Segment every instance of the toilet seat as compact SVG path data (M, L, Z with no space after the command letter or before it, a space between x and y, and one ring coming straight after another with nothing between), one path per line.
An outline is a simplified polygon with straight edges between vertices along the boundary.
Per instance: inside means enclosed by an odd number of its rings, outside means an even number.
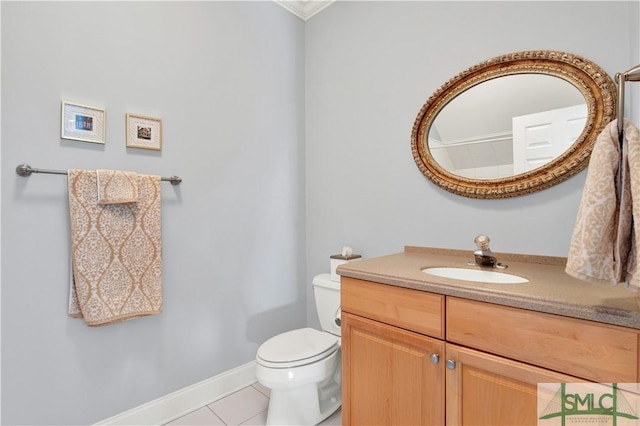
M283 333L272 338L263 343L259 348L257 354L257 359L260 364L266 367L275 368L290 368L309 364L320 360L329 356L339 348L339 338L331 334L310 328L303 328Z

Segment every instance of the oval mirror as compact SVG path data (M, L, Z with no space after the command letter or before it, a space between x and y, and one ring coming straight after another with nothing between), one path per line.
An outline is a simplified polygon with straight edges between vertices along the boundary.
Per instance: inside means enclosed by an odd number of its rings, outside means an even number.
M412 130L412 152L417 165L424 175L443 188L456 194L474 198L504 198L522 195L550 187L567 179L586 167L596 137L615 116L616 88L610 77L595 63L573 54L555 51L525 51L492 58L466 70L448 81L429 98L418 114Z

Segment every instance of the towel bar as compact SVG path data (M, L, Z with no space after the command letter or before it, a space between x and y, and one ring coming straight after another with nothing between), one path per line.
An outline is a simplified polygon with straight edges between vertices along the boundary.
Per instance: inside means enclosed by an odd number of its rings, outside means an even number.
M67 175L67 171L61 170L41 169L33 168L26 164L21 164L16 167L16 173L21 176L26 177L30 176L33 173L54 174L63 175ZM173 185L179 185L182 181L181 177L175 176L169 177L161 177L161 180L170 182Z
M618 84L618 100L617 123L617 127L619 139L622 142L624 125L623 124L624 112L624 85L625 81L640 81L640 65L635 66L637 67L632 68L627 71L623 73L616 73L615 79Z

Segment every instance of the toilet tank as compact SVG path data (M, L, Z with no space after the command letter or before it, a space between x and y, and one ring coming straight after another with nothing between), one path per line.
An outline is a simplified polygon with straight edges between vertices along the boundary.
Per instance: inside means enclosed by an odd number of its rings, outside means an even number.
M322 329L327 332L339 336L341 335L341 327L336 323L336 319L340 315L340 282L332 281L330 273L326 273L315 276L313 280L313 286L316 308Z

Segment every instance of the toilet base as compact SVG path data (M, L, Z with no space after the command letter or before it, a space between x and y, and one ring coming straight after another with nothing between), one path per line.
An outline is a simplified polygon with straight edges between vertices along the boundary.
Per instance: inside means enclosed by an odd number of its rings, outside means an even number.
M337 347L324 358L317 359L322 353L308 359L313 358L311 363L290 362L287 366L274 367L274 362L257 357L256 378L259 383L270 389L270 396L266 425L316 425L333 414L341 405L341 351L339 343L334 340L333 344L338 343Z
M332 379L331 382L319 387L317 383L309 383L292 389L271 389L266 425L316 425L334 413L341 405L341 385Z

